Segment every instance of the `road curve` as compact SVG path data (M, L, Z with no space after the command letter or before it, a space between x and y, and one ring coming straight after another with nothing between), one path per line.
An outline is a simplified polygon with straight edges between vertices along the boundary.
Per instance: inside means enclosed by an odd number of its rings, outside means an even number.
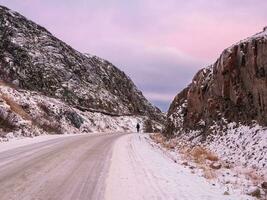
M124 134L107 134L105 135L85 135L55 139L6 151L0 153L0 199L7 200L85 200L104 199L105 181L109 168L113 145L116 140Z

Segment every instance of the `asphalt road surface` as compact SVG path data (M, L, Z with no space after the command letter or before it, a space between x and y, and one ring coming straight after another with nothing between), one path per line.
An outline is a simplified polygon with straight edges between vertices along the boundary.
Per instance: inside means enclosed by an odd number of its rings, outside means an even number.
M85 135L54 139L43 142L25 146L3 152L0 153L0 200L85 200L103 199L105 188L105 181L109 168L113 145L116 140L124 134L107 134L105 135Z

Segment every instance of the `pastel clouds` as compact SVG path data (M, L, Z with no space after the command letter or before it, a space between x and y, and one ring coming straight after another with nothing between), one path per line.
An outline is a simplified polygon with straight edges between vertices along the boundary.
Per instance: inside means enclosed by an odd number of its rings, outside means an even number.
M48 29L52 33L81 52L87 52L108 59L127 73L150 100L165 109L176 94L189 83L195 73L201 68L213 63L222 51L231 44L260 31L267 23L267 1L261 0L162 0L48 0L0 0L0 4L17 11Z

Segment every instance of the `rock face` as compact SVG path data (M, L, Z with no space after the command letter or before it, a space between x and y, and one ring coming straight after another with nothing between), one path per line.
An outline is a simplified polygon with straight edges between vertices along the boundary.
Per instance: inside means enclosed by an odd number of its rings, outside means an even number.
M59 99L74 107L84 111L98 112L113 116L130 115L142 115L147 116L154 120L159 121L163 121L163 116L159 109L155 108L148 102L130 79L121 71L109 62L98 57L80 53L55 37L44 28L27 19L19 14L4 7L0 6L0 79L7 83L11 83L20 88L27 90L40 92L46 96ZM69 113L68 117L78 128L81 123L81 119Z
M167 123L165 131L165 135L170 136L191 130L201 130L202 134L207 133L210 126L215 122L221 124L225 122L235 122L245 124L249 124L254 120L262 126L267 126L267 30L264 31L242 41L224 50L219 59L210 67L200 70L194 77L192 82L189 86L176 96L169 109Z

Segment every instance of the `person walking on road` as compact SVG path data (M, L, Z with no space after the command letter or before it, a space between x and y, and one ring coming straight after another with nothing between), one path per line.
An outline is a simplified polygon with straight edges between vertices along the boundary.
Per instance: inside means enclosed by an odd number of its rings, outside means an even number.
M136 127L138 134L140 130L140 125L141 124L137 123Z

